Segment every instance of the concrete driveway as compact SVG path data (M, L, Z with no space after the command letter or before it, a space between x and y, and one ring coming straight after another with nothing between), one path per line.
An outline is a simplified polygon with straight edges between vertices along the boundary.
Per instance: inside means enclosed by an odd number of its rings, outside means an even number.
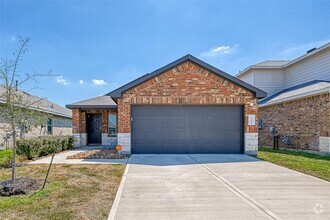
M130 159L108 219L190 219L315 219L330 219L330 183L322 180L244 155L133 155Z

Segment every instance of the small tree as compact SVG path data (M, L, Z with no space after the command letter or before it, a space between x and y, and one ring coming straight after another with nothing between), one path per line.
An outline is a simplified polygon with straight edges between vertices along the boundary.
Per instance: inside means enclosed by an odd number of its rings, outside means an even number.
M25 131L40 125L45 125L48 116L44 113L40 111L42 102L45 99L33 96L19 89L21 87L26 85L27 86L33 84L28 92L36 88L37 81L38 77L48 75L50 74L40 74L36 73L30 74L22 74L18 69L22 57L28 50L29 38L25 38L19 37L19 41L20 45L13 55L13 59L1 59L0 76L0 117L4 118L4 130L9 133L12 139L13 152L12 169L12 182L16 182L16 151L17 139L19 136L23 138Z

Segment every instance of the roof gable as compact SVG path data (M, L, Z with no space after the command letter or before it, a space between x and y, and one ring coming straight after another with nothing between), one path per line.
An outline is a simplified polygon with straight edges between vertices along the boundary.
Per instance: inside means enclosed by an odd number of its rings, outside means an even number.
M106 94L116 99L121 97L122 93L137 86L144 82L165 72L179 65L184 62L189 61L190 61L226 79L254 93L256 97L261 98L266 97L267 94L263 91L251 85L240 80L235 77L228 74L204 62L189 54L175 61L168 64L163 67L158 69L151 73L145 75L119 88L110 92L110 93Z

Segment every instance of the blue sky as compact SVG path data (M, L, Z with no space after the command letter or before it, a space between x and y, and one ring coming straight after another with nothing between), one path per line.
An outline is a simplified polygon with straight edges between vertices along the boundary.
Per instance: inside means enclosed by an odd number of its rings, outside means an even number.
M31 38L29 50L20 64L21 72L45 72L50 71L57 76L41 78L38 87L32 93L49 99L61 105L104 94L144 74L154 70L189 53L233 75L250 65L269 59L292 59L304 54L308 49L320 46L330 41L330 1L96 1L74 1L30 1L0 0L0 58L10 57L13 51L18 45L17 35L27 36Z

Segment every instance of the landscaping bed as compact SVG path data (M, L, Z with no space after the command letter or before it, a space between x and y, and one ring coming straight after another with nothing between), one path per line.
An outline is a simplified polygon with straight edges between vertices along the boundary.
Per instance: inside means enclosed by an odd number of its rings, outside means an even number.
M259 148L257 158L291 169L310 175L329 181L330 181L330 156L323 156L310 153L302 152L297 152L286 150L275 150L267 148Z
M28 195L20 195L0 198L0 219L32 219L36 220L41 219L107 219L109 213L126 165L116 164L100 164L86 165L76 164L72 165L62 164L54 164L50 172L49 179L44 190L38 188L36 192ZM46 174L48 166L47 164L43 165L26 165L17 168L17 173L18 179L23 176L29 176L42 182ZM3 169L0 173L0 183L11 177L11 169Z
M41 183L41 181L31 177L27 176L23 177L20 177L16 179L15 183L12 182L12 180L8 180L1 182L0 187L0 196L11 196L15 195L28 194L40 189Z
M115 149L109 148L96 148L84 152L78 153L74 155L66 157L69 159L126 159L130 156L122 154L119 155L117 151Z

